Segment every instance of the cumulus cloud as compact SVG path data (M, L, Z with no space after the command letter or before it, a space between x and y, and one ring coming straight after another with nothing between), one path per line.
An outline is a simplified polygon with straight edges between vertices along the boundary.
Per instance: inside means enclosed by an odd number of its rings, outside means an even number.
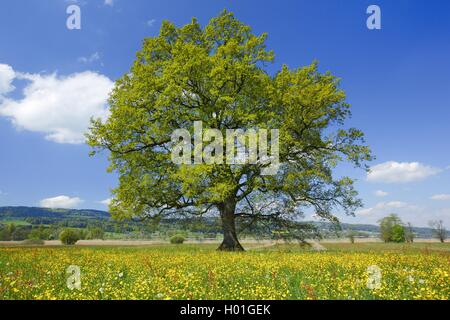
M450 194L436 194L431 197L432 200L441 201L446 201L450 200Z
M111 202L111 200L113 199L109 198L101 201L98 202L101 204L106 205L104 206L109 206Z
M365 208L357 211L356 214L359 215L363 216L381 213L390 213L387 211L394 209L405 209L416 210L417 208L416 206L408 204L408 203L400 201L392 201L388 202L381 202L377 203L374 207Z
M77 197L72 198L67 196L61 195L63 196L59 196L51 198L44 199L40 201L40 206L47 208L52 208L57 209L55 208L68 209L75 208L83 202L84 201Z
M55 73L47 75L35 74L16 74L16 78L25 80L27 83L23 90L23 97L17 100L5 98L0 104L0 116L8 117L17 128L45 134L46 139L59 143L81 144L85 141L84 135L89 125L91 117L105 119L108 115L107 101L109 94L113 87L113 82L105 76L91 71L80 72L66 76L60 76Z
M16 75L15 74L15 70L14 72L13 68L8 65L4 64L0 64L0 102L1 100L3 95L4 95L14 90L12 83Z
M378 224L379 220L389 214L394 213L398 215L404 223L409 222L416 227L427 227L430 220L443 220L446 226L450 226L450 208L440 208L421 206L401 201L392 201L390 202L380 202L372 207L361 209L356 212L356 217L357 223L361 223Z
M378 197L384 197L388 195L388 192L386 192L382 190L378 190L373 193Z
M417 162L402 162L388 161L371 167L369 172L367 176L367 180L371 182L398 183L405 183L415 181L419 181L436 174L442 171L441 169L433 167Z
M147 26L152 27L156 21L155 19L151 19L147 21Z

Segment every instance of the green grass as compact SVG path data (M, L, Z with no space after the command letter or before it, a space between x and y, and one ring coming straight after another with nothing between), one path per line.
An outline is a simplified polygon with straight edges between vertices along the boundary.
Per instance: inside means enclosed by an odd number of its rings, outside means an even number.
M450 299L449 257L449 244L429 243L406 245L376 243L336 244L321 243L330 249L324 252L316 252L307 247L302 247L297 244L280 244L269 247L258 247L246 252L216 252L217 244L184 244L180 245L160 244L139 247L99 246L95 247L73 246L18 247L0 248L0 299L233 299L437 299ZM70 290L67 286L67 268L72 265L80 266L82 278L81 290ZM367 287L368 267L377 265L382 271L382 287L372 290Z

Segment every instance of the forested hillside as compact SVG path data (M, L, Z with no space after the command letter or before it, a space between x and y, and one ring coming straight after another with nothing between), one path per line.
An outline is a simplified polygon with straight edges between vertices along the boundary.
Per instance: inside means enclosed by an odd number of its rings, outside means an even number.
M132 220L118 221L113 219L108 212L96 210L83 209L79 210L73 209L55 209L32 207L0 207L0 240L22 240L28 238L33 229L45 230L43 237L57 238L60 230L64 228L73 228L83 230L98 228L104 231L106 238L124 238L139 239L166 238L177 233L181 233L187 236L199 239L214 238L221 233L221 226L217 218L166 219L159 221L136 221ZM338 229L329 223L323 222L315 222L314 224L322 237L328 238L345 237L350 229L358 237L378 237L379 227L375 225L342 223ZM260 238L277 236L275 228L269 233L256 227L245 231L244 236ZM432 232L430 228L413 228L416 236L422 238L432 238Z

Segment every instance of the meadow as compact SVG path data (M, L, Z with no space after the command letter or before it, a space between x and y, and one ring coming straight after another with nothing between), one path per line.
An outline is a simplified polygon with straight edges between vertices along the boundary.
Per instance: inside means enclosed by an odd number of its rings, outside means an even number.
M80 247L0 247L0 299L224 299L446 299L450 299L450 243L401 244L365 243L348 244L342 243L323 243L328 250L319 252L293 244L281 244L268 247L254 247L245 252L237 253L216 252L214 244L155 245L142 247ZM79 266L81 285L80 289L69 289L67 283L70 276L67 272L68 266ZM379 286L368 288L368 279L371 275L367 268L372 266L379 268L381 276Z

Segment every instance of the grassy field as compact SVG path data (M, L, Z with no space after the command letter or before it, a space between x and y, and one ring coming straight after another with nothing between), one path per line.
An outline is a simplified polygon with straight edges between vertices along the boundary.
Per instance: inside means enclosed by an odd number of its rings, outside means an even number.
M155 245L143 247L20 247L0 248L0 299L450 299L450 244L429 243L401 244L365 243L350 244L342 243L322 243L327 251L318 252L296 245L252 246L252 250L241 253L224 253L215 251L216 244L192 245ZM81 273L81 289L70 290L66 284L70 275L65 272L70 265L79 266ZM369 288L367 284L370 273L367 268L374 266L380 271L381 278L378 286Z

